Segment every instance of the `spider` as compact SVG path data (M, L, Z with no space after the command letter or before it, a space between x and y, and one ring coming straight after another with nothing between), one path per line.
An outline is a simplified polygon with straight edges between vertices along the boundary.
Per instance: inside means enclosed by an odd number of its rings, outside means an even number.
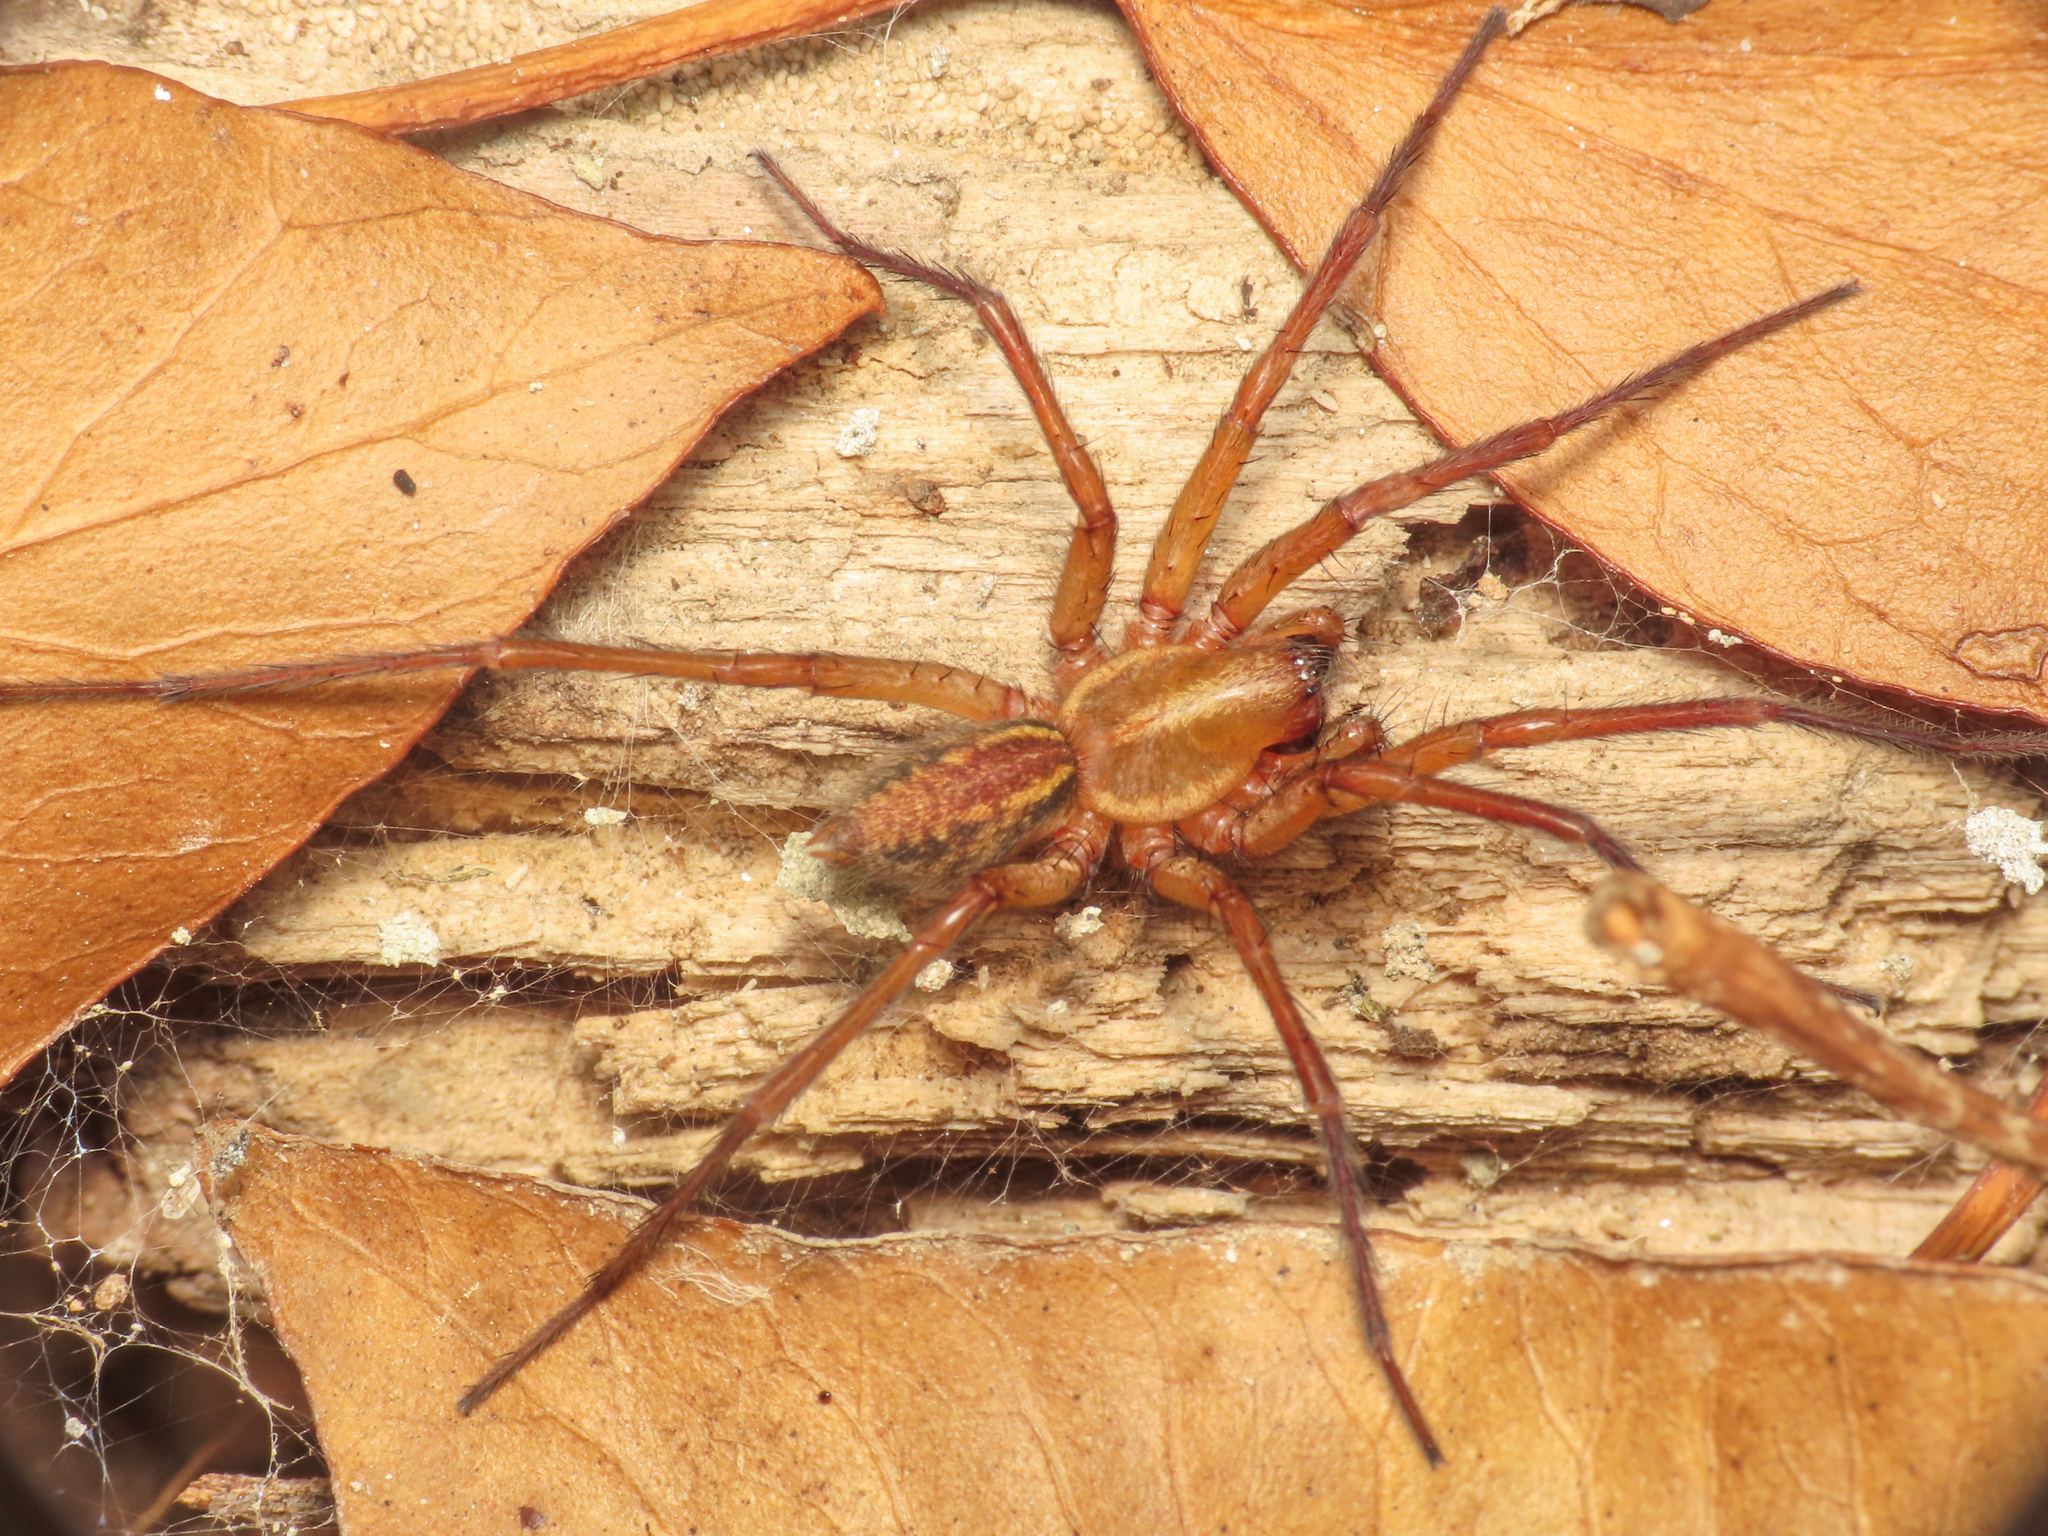
M452 668L566 668L654 675L916 704L969 722L819 831L809 851L880 892L936 902L908 945L835 1020L760 1085L697 1166L577 1297L464 1395L460 1408L473 1410L621 1284L755 1131L771 1123L923 970L995 909L1063 902L1114 851L1154 893L1220 920L1274 1017L1322 1139L1367 1342L1426 1458L1443 1454L1400 1370L1373 1272L1358 1154L1336 1085L1247 895L1218 859L1257 858L1286 846L1319 820L1395 799L1532 828L1584 846L1614 867L1636 868L1631 855L1590 819L1569 809L1447 781L1436 775L1499 748L1629 733L1789 721L1895 743L1939 745L1909 732L1839 720L1779 701L1724 698L1603 710L1526 712L1443 727L1395 746L1369 716L1327 720L1321 685L1345 627L1328 608L1265 617L1276 598L1374 517L1403 508L1424 494L1532 455L1612 409L1854 294L1846 283L1692 347L1563 412L1507 430L1346 494L1227 574L1206 609L1189 605L1209 536L1294 358L1377 232L1385 209L1503 22L1490 15L1331 245L1275 340L1251 370L1156 541L1138 610L1116 648L1100 638L1117 526L1104 485L1007 303L992 288L848 236L765 159L763 163L819 231L850 256L973 305L1019 380L1080 514L1050 612L1055 694L1043 699L974 673L929 663L839 656L611 648L523 638L159 683L160 696L301 684L364 674Z

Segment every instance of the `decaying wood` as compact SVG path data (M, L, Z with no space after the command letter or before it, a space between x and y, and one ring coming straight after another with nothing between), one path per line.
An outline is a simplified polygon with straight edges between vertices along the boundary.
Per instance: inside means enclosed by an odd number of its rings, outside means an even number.
M166 1191L199 1114L251 1115L300 1131L596 1183L661 1183L759 1073L842 1001L888 945L778 885L779 848L932 724L907 709L619 680L523 679L480 686L398 778L369 792L181 959L197 974L268 982L134 1069L139 1198ZM1242 367L1295 292L1295 276L1189 147L1111 12L1031 3L940 8L454 137L441 146L458 162L578 208L681 237L809 239L744 155L765 146L849 228L979 274L1009 292L1106 474L1125 523L1112 609L1120 623L1155 528ZM1621 974L1580 933L1593 860L1520 833L1398 808L1314 834L1246 877L1338 1069L1361 1132L1417 1168L1384 1220L1420 1232L1572 1238L1644 1252L1911 1248L1976 1166L1767 1044ZM743 405L552 604L545 625L571 639L849 651L946 659L1042 689L1044 613L1071 516L1016 388L961 306L891 282L888 315ZM1108 1227L1174 1217L1173 1157L1294 1170L1314 1166L1285 1057L1222 935L1111 880L1066 914L1000 917L958 958L954 976L858 1049L743 1162L770 1179L871 1168L882 1146L1075 1171L1050 1220ZM1515 753L1471 777L1595 813L1669 883L1823 978L1881 995L1899 1038L2010 1081L2013 1028L2044 1009L2048 920L1963 847L1962 818L1987 804L2037 814L2034 797L1994 774L1774 727ZM1523 706L1633 702L1749 689L1763 662L1614 601L1614 586L1536 540L1457 593L1456 622L1421 622L1473 540L1442 528L1491 495L1473 485L1368 533L1294 592L1357 620L1334 697L1375 710L1394 731ZM0 26L9 60L81 51L161 68L240 101L356 88L504 50L482 22L364 3L327 34L256 8L171 0L129 31L64 8ZM1356 335L1326 324L1277 407L1215 550L1228 563L1336 492L1431 449L1361 357ZM220 1282L212 1241L163 1221L122 1250L170 1264L194 1298ZM977 1208L935 1183L905 1207L913 1223L1036 1219ZM567 15L536 3L498 8L521 47L566 36ZM1309 1183L1252 1177L1254 1213L1314 1213ZM1144 1177L1106 1185L1094 1159L1135 1155Z
M184 1522L201 1516L199 1524L186 1524L186 1529L229 1536L290 1530L301 1536L325 1536L335 1530L332 1489L327 1478L261 1478L242 1474L208 1473L195 1480L176 1500L176 1513Z

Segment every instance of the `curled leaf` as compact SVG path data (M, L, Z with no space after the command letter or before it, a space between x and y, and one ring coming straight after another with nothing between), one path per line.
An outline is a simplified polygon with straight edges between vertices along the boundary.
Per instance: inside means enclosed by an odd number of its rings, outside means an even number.
M477 123L608 86L620 85L691 60L735 52L780 40L827 32L890 6L891 0L712 0L508 59L396 86L288 102L300 112L350 121L389 132L414 132Z

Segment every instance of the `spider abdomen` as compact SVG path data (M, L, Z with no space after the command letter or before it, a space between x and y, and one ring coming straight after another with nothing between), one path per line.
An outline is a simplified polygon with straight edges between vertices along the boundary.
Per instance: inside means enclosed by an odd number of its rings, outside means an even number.
M1332 654L1328 646L1298 635L1271 643L1218 651L1178 645L1129 650L1084 676L1063 704L1058 721L1079 762L1081 805L1125 823L1146 825L1179 821L1214 804L1246 778L1264 749L1313 733L1322 723L1321 685Z
M1078 781L1077 763L1065 737L1054 725L1026 719L981 728L905 762L856 806L824 823L806 847L813 857L847 870L857 883L875 890L908 895L956 888L974 874L1001 862L1032 835L1045 830L1071 806Z

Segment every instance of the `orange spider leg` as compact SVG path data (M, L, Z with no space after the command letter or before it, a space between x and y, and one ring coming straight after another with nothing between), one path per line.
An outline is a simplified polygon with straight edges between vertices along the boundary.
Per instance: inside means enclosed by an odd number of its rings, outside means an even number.
M1425 495L1472 475L1486 474L1547 449L1566 434L1588 424L1622 404L1860 292L1860 285L1851 280L1688 348L1565 411L1514 426L1453 451L1422 467L1382 477L1335 498L1310 519L1281 535L1246 559L1227 579L1208 613L1186 631L1184 640L1206 648L1220 648L1242 633L1281 591L1344 544L1371 518L1407 507Z
M770 1074L731 1117L719 1136L678 1188L640 1221L617 1251L573 1299L503 1356L457 1402L459 1412L470 1414L618 1288L648 1257L674 1219L722 1172L738 1149L754 1132L771 1124L911 983L921 970L943 955L984 915L1004 907L1049 905L1065 899L1100 860L1107 846L1110 822L1083 811L1065 821L1036 861L993 867L977 875L926 920L908 944L845 1011Z
M603 646L516 636L410 652L378 653L262 666L210 674L148 678L36 682L0 681L0 702L138 696L176 699L261 691L280 691L351 678L449 669L528 670L581 670L633 675L657 675L743 686L802 689L814 695L918 704L982 723L1048 714L1050 707L1015 688L966 669L931 663L819 653L782 653Z
M1256 858L1287 846L1318 820L1349 814L1375 802L1400 801L1533 829L1586 847L1613 868L1640 871L1639 863L1593 819L1574 810L1523 797L1429 777L1373 758L1327 763L1288 783L1256 810L1233 819L1235 824L1205 823L1201 846L1220 852L1213 841L1227 834L1230 852Z
M1399 1365L1374 1273L1374 1261L1364 1218L1366 1198L1357 1144L1346 1121L1340 1089L1320 1047L1280 973L1267 933L1248 897L1220 868L1179 852L1172 827L1126 827L1121 837L1124 856L1162 897L1211 914L1222 923L1267 1006L1287 1050L1323 1147L1366 1338L1401 1412L1430 1464L1441 1465L1445 1458Z
M1166 644L1196 576L1218 516L1255 443L1264 414L1293 371L1297 357L1380 228L1385 209L1488 46L1506 26L1505 12L1491 9L1423 112L1414 120L1369 191L1345 219L1273 341L1247 373L1157 537L1146 574L1137 616L1126 629L1126 648Z
M2048 737L2019 734L1984 734L1956 740L1914 730L1839 717L1796 704L1752 697L1721 697L1638 706L1524 711L1460 723L1425 733L1380 754L1378 762L1429 775L1501 749L1620 735L1721 727L1755 727L1771 723L1786 723L1858 738L1964 756L2011 757L2038 755L2048 746Z
M1973 1262L1982 1259L2043 1191L2043 1180L2009 1162L1994 1159L1979 1172L1968 1190L1913 1251L1912 1258ZM2048 1077L2042 1078L2025 1112L2036 1120L2048 1119Z
M1063 697L1071 682L1105 658L1095 630L1106 601L1115 549L1117 522L1101 473L1065 416L1049 378L1003 293L964 276L864 242L836 227L765 152L754 151L755 158L818 231L850 257L866 265L928 285L971 305L996 343L1023 390L1079 514L1049 619L1050 639L1061 655L1055 666L1056 685Z

